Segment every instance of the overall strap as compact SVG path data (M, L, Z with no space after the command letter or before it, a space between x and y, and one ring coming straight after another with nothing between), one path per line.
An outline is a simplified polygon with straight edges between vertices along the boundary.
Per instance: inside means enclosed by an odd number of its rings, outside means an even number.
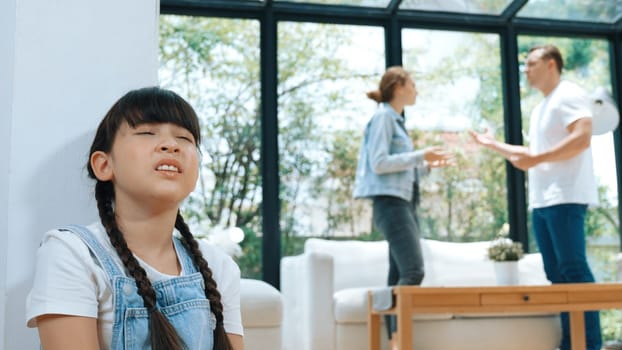
M173 237L174 244L179 256L178 257L179 261L182 266L182 270L189 274L193 273L198 272L198 267L195 266L192 254L189 248L187 248L182 242L182 238L177 237Z
M91 252L99 262L111 281L112 281L114 277L121 276L125 276L123 270L113 259L109 253L102 245L91 231L87 227L79 225L69 225L60 228L59 231L69 231L75 234L82 239L85 244L86 244Z

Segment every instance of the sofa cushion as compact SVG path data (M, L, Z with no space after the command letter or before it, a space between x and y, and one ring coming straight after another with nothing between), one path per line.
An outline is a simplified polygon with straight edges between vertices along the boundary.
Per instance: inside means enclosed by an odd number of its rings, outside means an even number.
M493 266L491 261L487 259L486 255L490 242L485 241L481 242L447 242L425 239L421 243L424 260L425 275L421 286L474 286L478 285L483 286L496 284Z
M362 288L351 288L343 289L335 293L333 299L333 304L334 316L336 323L366 323L368 314L368 294L369 288L360 287ZM433 320L450 319L452 318L452 314L417 314L412 318L418 320Z
M529 254L525 254L523 258L519 262L519 284L524 285L547 285L552 283L548 280L544 271L542 257L540 253L531 253Z
M272 327L281 325L282 315L282 301L280 292L269 284L263 281L252 279L247 279L243 278L240 282L240 303L243 327Z
M345 288L368 287L373 287L386 285L388 272L388 245L386 241L357 241L353 240L345 241L328 240L311 238L306 240L304 248L305 253L316 252L330 255L333 259L334 286L334 290L338 291Z
M487 250L492 242L487 241L473 242L447 242L425 239L422 242L422 251L424 258L425 276L421 286L488 286L497 285L494 269L493 262L487 258ZM526 285L543 285L550 284L545 275L543 268L541 255L537 253L527 254L519 261L519 284Z

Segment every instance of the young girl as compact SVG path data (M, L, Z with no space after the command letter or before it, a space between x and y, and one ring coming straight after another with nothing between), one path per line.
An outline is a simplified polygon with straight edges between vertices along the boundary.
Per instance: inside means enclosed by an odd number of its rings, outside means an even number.
M34 284L27 300L28 327L38 327L42 349L151 349L155 350L188 349L243 350L239 294L240 269L230 257L203 242L195 240L179 211L180 204L194 188L198 177L200 131L197 117L191 106L175 93L158 88L144 88L129 92L113 105L98 127L91 149L87 166L90 177L96 180L95 191L100 221L87 227L70 226L47 232L38 251Z
M368 97L380 104L366 127L358 161L354 190L354 198L370 198L373 203L373 224L385 237L389 245L389 262L388 285L419 285L424 277L423 257L419 243L420 236L416 213L416 206L418 202L417 181L420 175L426 174L431 167L444 167L453 164L454 158L451 153L440 147L430 147L415 151L404 125L406 119L402 115L405 106L415 104L417 93L414 81L408 72L401 67L396 66L388 68L381 79L378 89L368 92ZM387 315L386 324L390 342L390 349L394 347L392 334L396 331L395 319Z

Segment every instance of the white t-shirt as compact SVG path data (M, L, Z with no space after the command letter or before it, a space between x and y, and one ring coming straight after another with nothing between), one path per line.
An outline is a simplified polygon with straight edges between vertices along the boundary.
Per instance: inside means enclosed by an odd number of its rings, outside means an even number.
M598 203L597 189L594 173L591 146L573 158L563 161L542 163L529 169L529 208L538 208L561 204L573 203L593 205ZM531 116L529 138L529 147L532 152L539 153L550 149L557 144L569 134L567 128L570 124L579 119L592 117L589 99L585 91L575 84L567 81L561 81L555 89L541 102L533 109Z
M36 317L47 314L60 314L98 318L99 342L102 349L108 349L112 336L112 328L114 321L114 311L112 289L105 271L100 267L84 242L76 234L51 230L45 234L37 252L36 271L33 286L26 300L26 317L28 327L36 327ZM231 257L202 240L198 240L200 248L212 272L220 293L223 306L224 327L227 333L243 335L243 330L240 311L240 269ZM110 242L101 223L95 223L87 226L119 266L123 265ZM141 266L146 270L148 278L153 282L174 277L160 272L138 259ZM181 275L188 274L183 269Z

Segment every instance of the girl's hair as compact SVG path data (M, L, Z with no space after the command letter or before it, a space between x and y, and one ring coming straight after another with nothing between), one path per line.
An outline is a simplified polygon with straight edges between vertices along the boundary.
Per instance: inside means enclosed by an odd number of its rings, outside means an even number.
M156 87L149 87L128 92L113 105L99 125L90 150L90 155L97 151L110 153L118 129L125 121L132 127L146 123L172 123L188 130L194 137L198 146L200 142L200 130L197 115L188 103L174 92ZM145 272L129 249L122 233L117 225L114 209L115 192L112 181L101 181L97 179L89 161L87 167L89 176L97 181L95 187L95 196L101 221L113 246L130 275L135 279L139 294L143 299L145 307L149 310L149 330L152 350L176 350L185 348L183 341L164 315L157 308L155 291ZM203 257L197 242L178 210L175 226L182 235L182 242L192 255L194 263L202 275L205 283L205 295L216 318L216 327L214 331L214 350L230 350L232 347L225 332L223 322L223 307L220 295L207 262Z
M396 86L404 86L410 76L408 72L400 66L393 66L388 68L381 78L378 89L367 92L367 96L371 99L379 103L384 102L389 102L393 99Z

